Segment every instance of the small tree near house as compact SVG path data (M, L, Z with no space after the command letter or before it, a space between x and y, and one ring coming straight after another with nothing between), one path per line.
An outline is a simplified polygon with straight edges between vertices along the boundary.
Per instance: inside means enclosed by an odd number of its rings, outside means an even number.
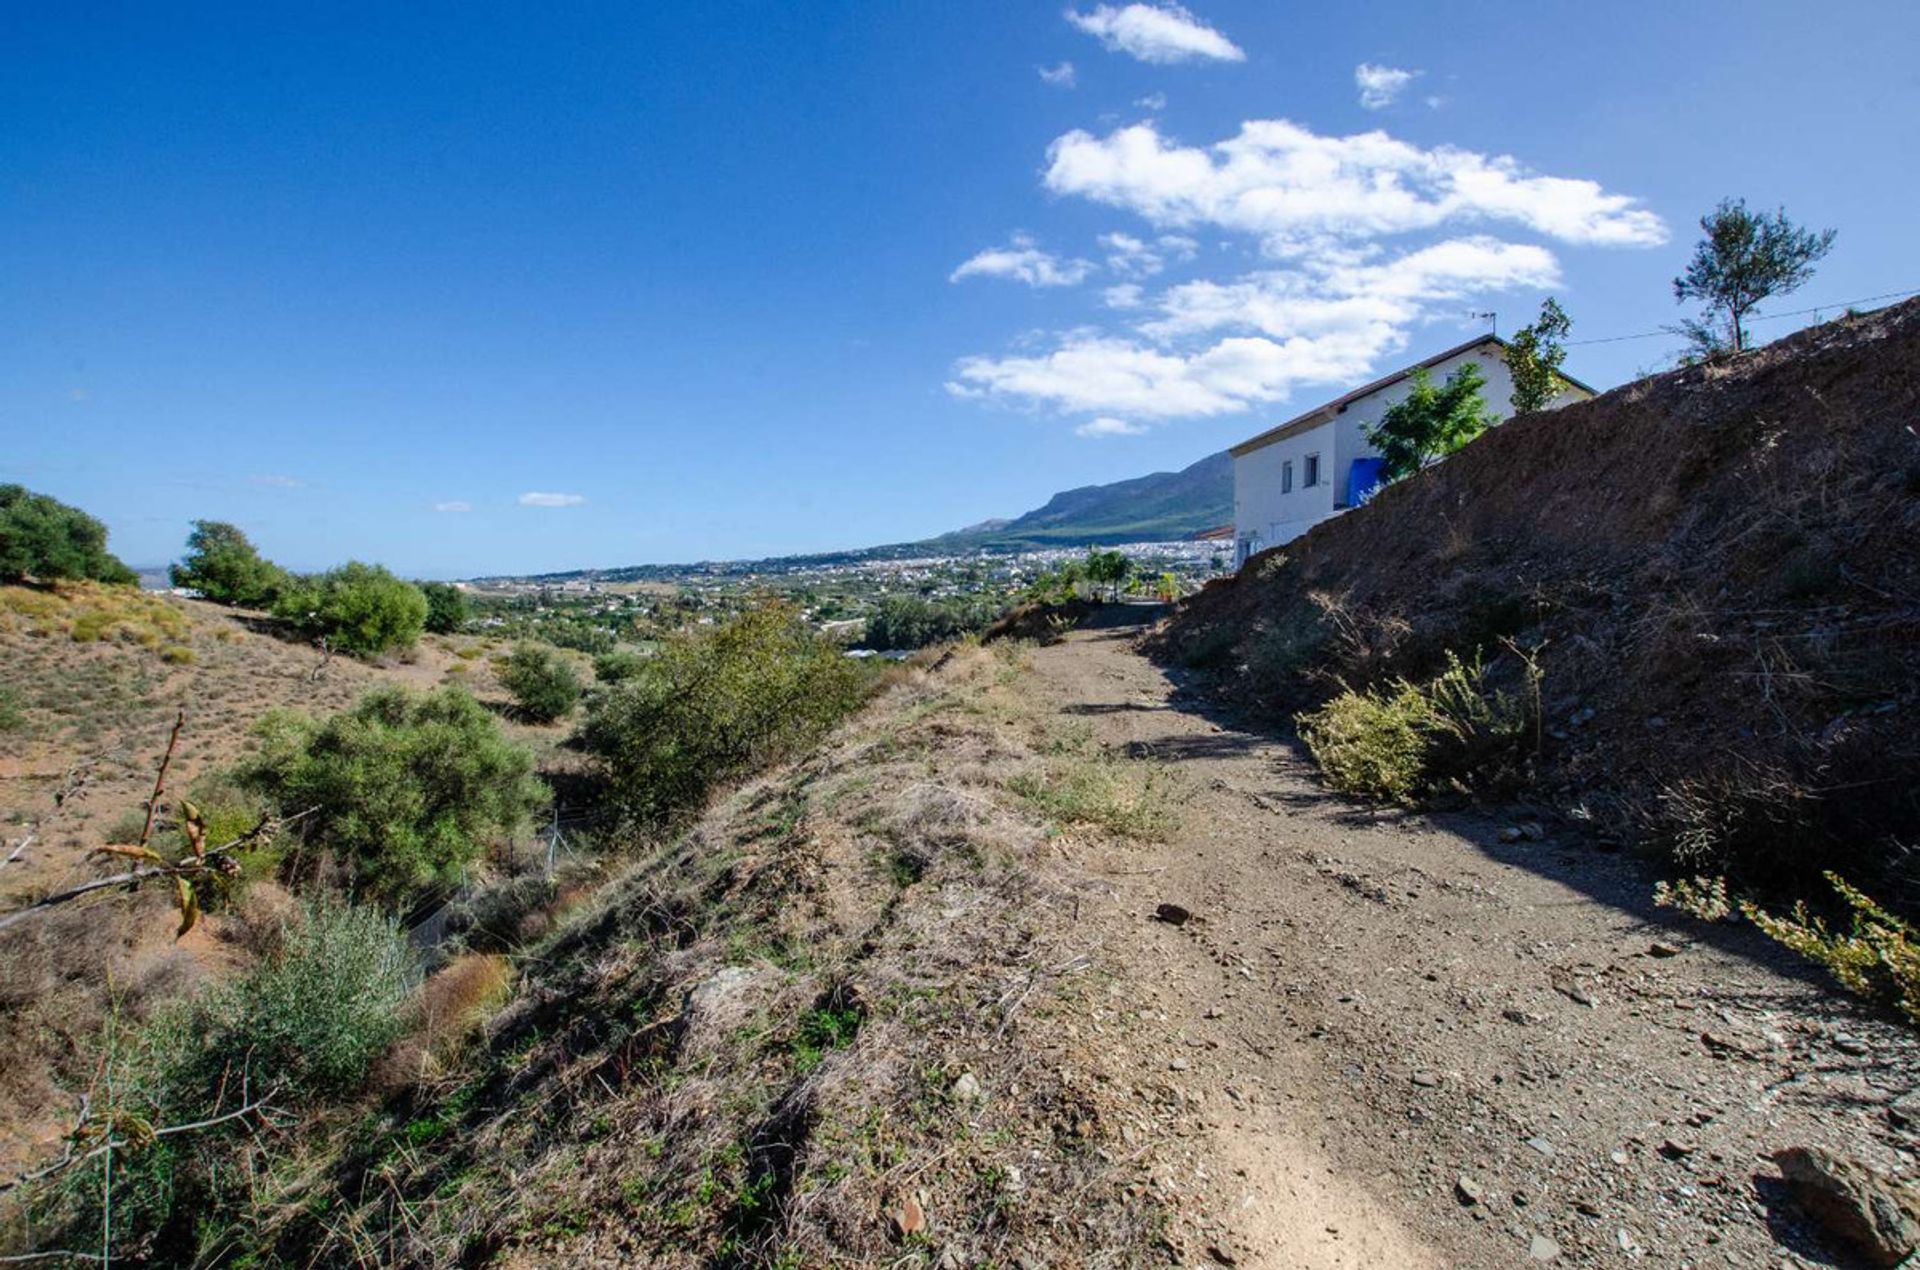
M1392 481L1401 479L1463 447L1495 423L1481 392L1486 380L1476 364L1467 361L1437 387L1424 369L1414 373L1412 388L1404 398L1387 409L1377 425L1366 430L1368 441L1383 457L1385 479Z
M1700 221L1705 237L1698 243L1686 271L1672 282L1677 302L1702 301L1705 309L1700 319L1685 319L1676 329L1689 340L1696 355L1744 351L1749 347L1747 318L1755 306L1773 296L1791 293L1812 277L1815 264L1829 252L1837 232L1833 230L1811 231L1792 224L1781 209L1771 213L1749 211L1744 200L1726 199Z
M1515 416L1544 409L1568 383L1558 371L1566 356L1565 341L1572 325L1569 318L1552 296L1543 301L1538 319L1515 332L1507 348L1505 358L1513 385L1510 401Z

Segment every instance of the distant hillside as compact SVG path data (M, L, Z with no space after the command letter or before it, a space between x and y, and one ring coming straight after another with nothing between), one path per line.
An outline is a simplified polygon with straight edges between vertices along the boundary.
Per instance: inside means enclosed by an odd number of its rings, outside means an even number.
M1041 547L1183 539L1232 521L1232 481L1230 456L1224 451L1206 457L1179 472L1162 472L1105 485L1085 486L1055 494L1045 505L1009 521L991 522L933 538L923 545L940 549Z
M1045 505L1013 519L991 519L929 539L854 550L752 560L701 562L697 564L652 564L540 574L516 580L558 583L585 578L612 582L660 580L698 571L720 576L792 568L982 550L993 551L1181 540L1232 522L1231 457L1223 450L1176 472L1162 472L1104 485L1085 486L1055 494ZM505 580L500 578L477 578L481 582Z

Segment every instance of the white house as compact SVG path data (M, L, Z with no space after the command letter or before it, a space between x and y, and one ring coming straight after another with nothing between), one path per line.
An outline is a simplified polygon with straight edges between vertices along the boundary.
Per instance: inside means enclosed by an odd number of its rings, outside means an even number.
M1232 447L1235 513L1236 564L1259 551L1291 541L1311 527L1361 502L1380 484L1380 453L1368 443L1365 430L1378 424L1384 412L1412 389L1415 372L1425 370L1439 383L1466 362L1477 362L1487 383L1482 392L1491 413L1502 422L1509 416L1512 382L1505 360L1506 342L1488 333L1361 387ZM1568 386L1548 404L1551 409L1594 396L1593 389L1563 374Z

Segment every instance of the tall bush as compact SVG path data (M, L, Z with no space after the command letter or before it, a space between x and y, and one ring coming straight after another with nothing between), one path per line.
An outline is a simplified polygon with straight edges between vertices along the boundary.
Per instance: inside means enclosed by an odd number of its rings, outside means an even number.
M169 569L172 585L194 589L216 603L253 608L271 606L287 578L285 571L262 557L241 529L229 523L204 520L193 521L184 558Z
M817 637L789 605L770 603L717 627L691 629L670 637L637 675L592 698L579 737L585 748L597 757L615 799L635 814L657 819L700 803L714 784L792 754L822 735L861 702L866 676L835 647Z
M425 626L426 631L438 634L451 634L459 632L470 618L470 607L466 594L462 589L450 583L429 581L417 584L428 604Z
M305 847L330 854L346 866L358 894L401 903L424 887L454 879L481 854L489 838L512 832L548 794L534 775L531 753L505 739L495 718L460 687L445 687L425 696L392 686L371 692L351 709L321 722L291 711L272 712L259 724L260 750L238 773L242 783L266 795L288 816L313 809L299 824Z
M100 521L82 511L17 484L0 484L0 581L88 579L118 585L132 585L139 580L134 572L106 550L107 530Z
M526 718L536 723L551 723L569 714L578 703L582 694L582 685L573 668L554 649L529 643L519 645L511 652L498 672L500 682L512 696L517 707Z
M309 638L325 639L332 649L364 657L414 645L423 631L428 612L428 601L418 588L381 567L355 561L320 575L296 578L284 584L272 612Z
M66 1230L68 1241L106 1248L117 1261L184 1265L227 1260L223 1238L257 1217L255 1186L265 1179L257 1116L229 1117L248 1100L261 1100L284 1114L360 1089L377 1057L399 1034L416 978L403 933L391 919L364 909L319 905L284 926L278 948L257 967L236 979L164 1009L142 1029L112 1021L107 1032L106 1079L95 1087L94 1128L121 1141L117 1149L58 1178L39 1203L42 1228ZM104 1169L112 1167L111 1208L102 1205Z

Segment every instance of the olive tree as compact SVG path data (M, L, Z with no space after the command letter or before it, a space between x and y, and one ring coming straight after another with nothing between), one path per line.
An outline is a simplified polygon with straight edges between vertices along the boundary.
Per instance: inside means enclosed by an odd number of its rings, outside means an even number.
M106 550L107 531L103 523L83 511L14 483L0 485L0 580L16 582L30 578L40 581L87 579L114 584L134 584L138 580L133 571Z
M240 528L230 523L196 519L187 540L187 550L181 561L170 568L170 580L174 586L194 589L209 600L233 606L254 608L270 606L287 580L286 572L263 557Z
M294 578L284 583L273 607L273 614L310 638L325 640L330 648L353 655L370 656L413 645L421 635L428 613L428 601L418 588L379 566L351 562L321 575Z
M1505 357L1513 387L1509 402L1515 415L1544 409L1568 383L1558 371L1566 356L1565 341L1572 325L1569 318L1552 296L1543 301L1537 320L1517 330L1507 345Z

